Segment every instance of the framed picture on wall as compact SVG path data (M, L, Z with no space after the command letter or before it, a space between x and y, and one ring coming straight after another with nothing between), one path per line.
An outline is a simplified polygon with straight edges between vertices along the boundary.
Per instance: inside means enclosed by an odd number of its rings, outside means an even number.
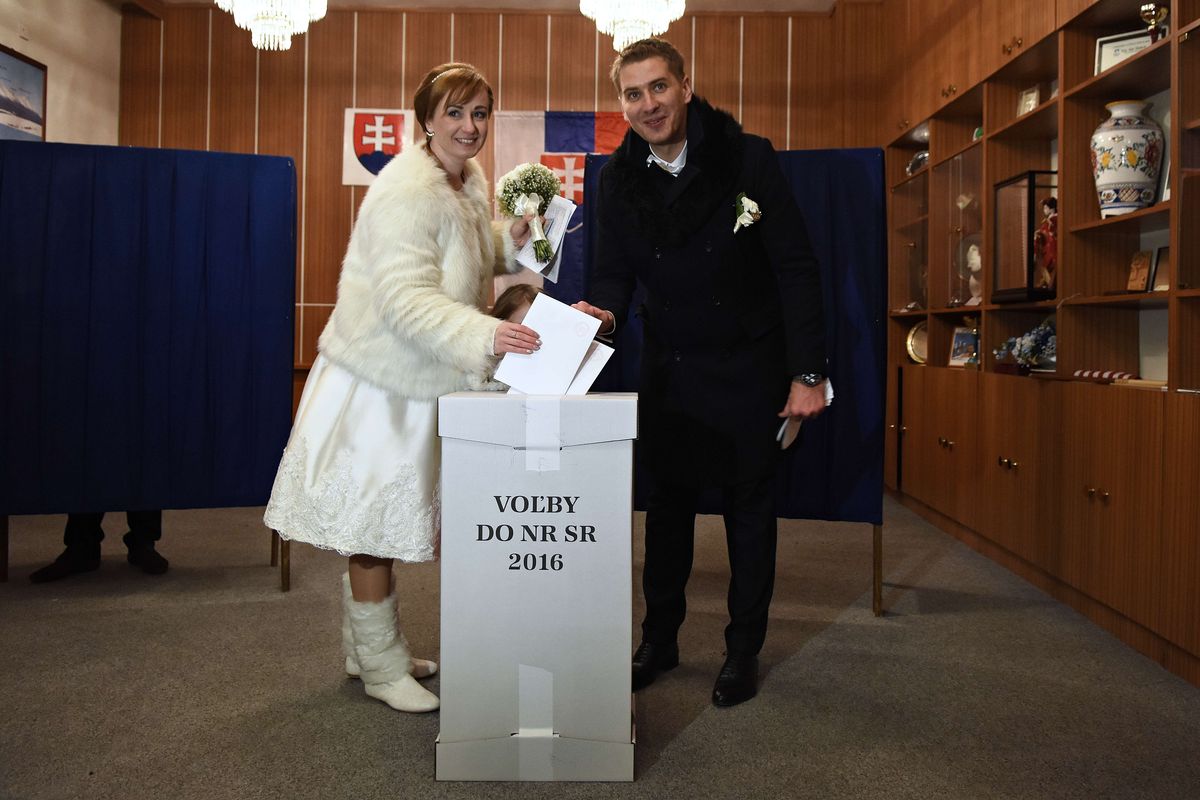
M47 66L0 44L0 139L45 141L46 92Z

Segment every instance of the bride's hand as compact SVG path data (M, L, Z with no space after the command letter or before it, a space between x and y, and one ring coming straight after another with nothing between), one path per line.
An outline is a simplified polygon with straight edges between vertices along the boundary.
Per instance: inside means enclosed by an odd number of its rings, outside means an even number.
M530 354L540 348L540 339L534 330L518 323L503 321L497 328L494 338L493 351L495 355L501 355L505 353L515 353Z
M511 236L517 249L523 248L528 241L531 234L528 220L521 218L517 218L513 223L510 229ZM544 225L545 220L544 217L540 219Z

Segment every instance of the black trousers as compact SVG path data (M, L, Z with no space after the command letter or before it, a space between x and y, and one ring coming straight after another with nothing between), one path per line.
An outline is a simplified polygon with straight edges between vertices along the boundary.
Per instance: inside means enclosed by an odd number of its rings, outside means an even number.
M98 554L104 535L101 525L105 512L70 513L64 533L64 544L69 548L85 552L94 551ZM131 534L131 545L150 545L161 539L161 527L162 511L157 510L127 511L126 518Z
M730 621L725 630L726 649L729 654L756 655L764 644L775 577L777 533L773 475L723 488L726 536L731 572L727 601ZM685 589L693 565L695 520L698 492L696 488L655 482L647 498L645 567L643 577L643 589L647 610L642 628L644 641L663 644L674 643L686 613Z

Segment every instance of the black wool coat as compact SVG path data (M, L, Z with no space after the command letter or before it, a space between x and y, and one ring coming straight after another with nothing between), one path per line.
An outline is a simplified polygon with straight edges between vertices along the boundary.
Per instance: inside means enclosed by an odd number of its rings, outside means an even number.
M644 285L646 300L638 310L644 327L639 428L642 452L657 478L689 485L724 485L763 478L774 470L778 449L775 438L793 375L825 371L824 325L819 271L803 220L780 169L777 154L766 139L744 133L732 117L694 96L688 109L686 166L677 178L648 163L649 145L631 129L600 175L596 247L589 301L616 314L618 328L624 323L636 283ZM741 192L760 206L761 220L734 233L736 199Z

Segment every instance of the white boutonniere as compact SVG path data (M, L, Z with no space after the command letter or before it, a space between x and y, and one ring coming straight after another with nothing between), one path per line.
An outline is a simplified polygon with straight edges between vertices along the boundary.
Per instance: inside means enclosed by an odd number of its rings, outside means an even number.
M762 214L757 203L747 197L745 193L739 193L735 201L735 211L738 215L734 227L734 233L737 233L740 228L747 227L753 224L761 219Z

